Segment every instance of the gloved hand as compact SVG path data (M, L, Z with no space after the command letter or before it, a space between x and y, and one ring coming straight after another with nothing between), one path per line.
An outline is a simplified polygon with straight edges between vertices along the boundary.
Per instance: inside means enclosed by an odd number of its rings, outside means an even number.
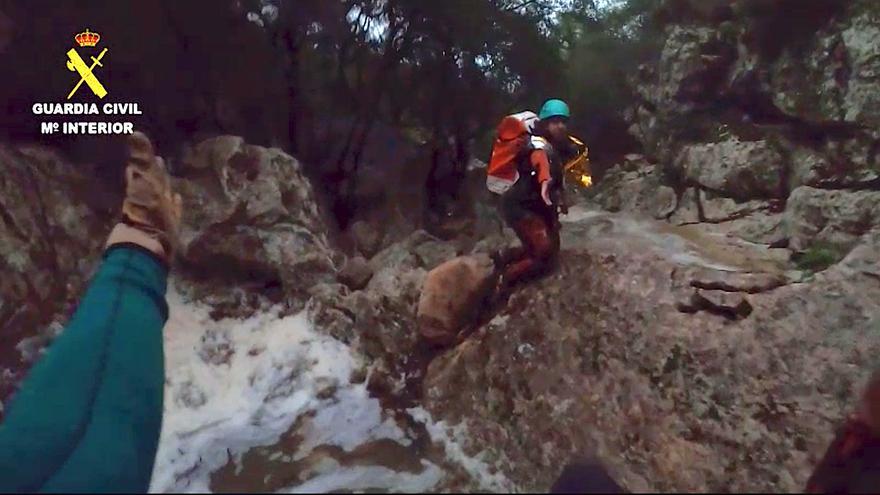
M549 179L541 183L541 196L543 200L547 206L553 206L553 201L551 197L551 191L550 187L554 179Z
M174 193L171 188L170 180L161 157L156 157L152 143L147 136L139 131L128 137L129 159L126 169L126 193L122 208L123 217L121 222L114 227L107 242L107 247L120 243L128 242L140 245L155 253L167 261L171 259L178 245L178 233L181 217L182 200L179 194Z

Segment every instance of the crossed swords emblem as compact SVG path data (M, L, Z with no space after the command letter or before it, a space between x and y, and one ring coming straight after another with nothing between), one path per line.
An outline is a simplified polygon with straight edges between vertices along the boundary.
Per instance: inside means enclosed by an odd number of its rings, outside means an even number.
M93 70L97 66L103 67L100 61L104 56L108 49L105 47L97 57L90 57L93 62L91 66L87 66L85 62L76 51L75 49L70 49L67 53L68 59L66 66L71 71L76 72L80 75L80 79L76 86L72 89L67 98L69 100L74 95L84 82L85 82L97 97L104 98L108 92L94 74Z

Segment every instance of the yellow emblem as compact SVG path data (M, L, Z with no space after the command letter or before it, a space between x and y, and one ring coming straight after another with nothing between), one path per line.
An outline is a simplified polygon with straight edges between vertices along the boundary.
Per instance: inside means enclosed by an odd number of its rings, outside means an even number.
M93 63L89 67L76 50L72 48L67 53L68 60L66 65L69 71L76 72L80 75L80 79L75 86L67 96L68 100L76 93L84 81L96 96L103 98L107 95L107 91L94 74L95 67L103 67L101 61L108 49L105 47L97 57L90 57ZM86 31L75 36L76 43L83 47L94 47L100 39L100 34L91 32L87 29Z

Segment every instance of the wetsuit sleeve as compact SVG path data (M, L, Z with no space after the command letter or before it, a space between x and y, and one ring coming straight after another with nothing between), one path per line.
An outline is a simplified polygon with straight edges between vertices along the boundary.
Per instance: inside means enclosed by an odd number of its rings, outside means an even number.
M537 149L532 152L530 156L530 160L531 164L538 174L538 182L543 183L551 178L550 165L548 156L545 150L541 149Z
M164 375L162 328L169 314L165 298L167 270L152 253L135 245L121 244L110 248L67 327L29 374L0 429L0 492L48 492L144 492L148 490L161 427Z

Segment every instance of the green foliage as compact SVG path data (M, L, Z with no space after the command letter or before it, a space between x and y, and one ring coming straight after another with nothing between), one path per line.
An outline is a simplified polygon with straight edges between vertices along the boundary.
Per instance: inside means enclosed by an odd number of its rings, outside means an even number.
M660 28L653 21L653 14L660 4L659 0L628 0L609 10L585 9L568 11L560 15L556 34L563 58L564 72L562 92L553 94L568 101L572 110L571 126L574 133L593 143L591 154L594 161L611 160L635 148L634 139L629 135L623 113L636 100L629 82L641 64L650 61L659 53L662 37Z
M839 247L828 243L816 243L808 248L805 252L801 253L796 257L795 262L800 270L811 272L819 272L824 270L838 262L843 258L843 253Z
M162 143L182 143L216 133L240 134L250 142L282 146L319 171L328 191L346 194L340 182L361 164L372 129L391 128L437 155L456 149L453 166L462 166L467 157L460 149L472 150L477 157L486 159L494 126L504 114L525 109L537 110L544 100L555 97L567 100L572 110L571 131L589 142L594 162L610 149L632 151L621 112L634 101L627 82L639 65L658 53L662 29L652 19L659 0L272 0L212 0L128 2L97 0L78 6L44 0L33 0L3 10L16 21L16 56L33 60L56 51L61 30L83 28L70 26L71 19L94 19L117 52L106 83L152 109L143 126ZM0 132L30 135L33 125L20 125L35 87L48 94L66 94L66 78L47 80L35 71L7 81L14 95Z

